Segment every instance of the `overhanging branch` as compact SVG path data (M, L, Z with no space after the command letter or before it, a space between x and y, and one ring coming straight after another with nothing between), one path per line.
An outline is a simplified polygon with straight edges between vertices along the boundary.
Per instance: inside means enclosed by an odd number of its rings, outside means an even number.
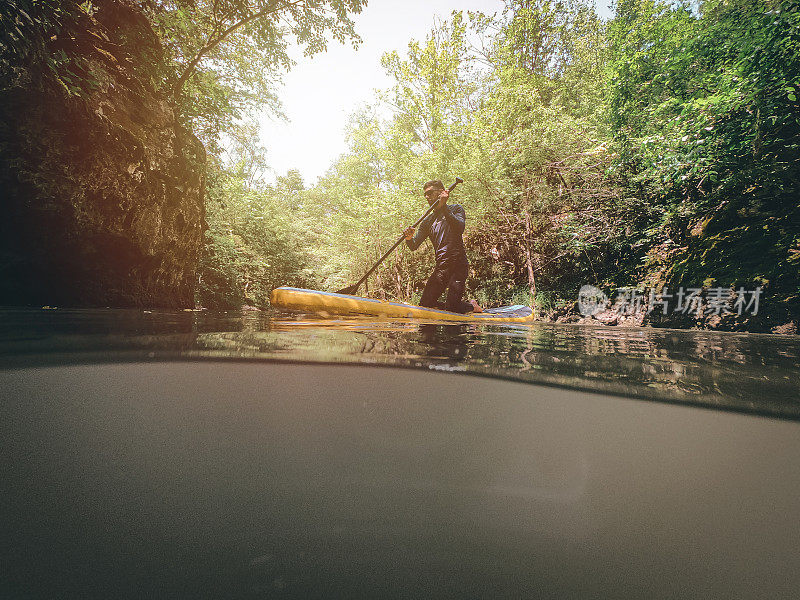
M237 30L246 25L256 20L276 12L281 9L288 9L305 3L307 0L296 0L292 2L280 1L270 8L266 8L247 17L233 24L215 37L212 33L207 43L201 47L186 67L173 88L173 96L178 97L187 80L191 77L200 61L230 35Z

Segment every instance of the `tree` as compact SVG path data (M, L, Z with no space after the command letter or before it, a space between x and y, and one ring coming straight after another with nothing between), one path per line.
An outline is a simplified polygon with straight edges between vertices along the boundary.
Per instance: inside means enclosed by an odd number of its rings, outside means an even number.
M298 172L291 171L274 186L252 186L247 162L239 162L232 168L226 169L215 159L209 165L207 209L208 228L198 271L198 302L209 308L237 308L243 304L267 306L270 290L281 285L294 285L300 287L314 287L319 282L313 249L319 246L312 220L302 209L302 199L306 193Z
M337 260L339 270L359 277L408 224L424 210L419 186L432 177L451 180L456 174L466 179L453 199L467 207L468 218L465 241L472 268L471 291L488 304L519 301L537 293L537 279L543 276L543 286L562 287L592 271L589 253L607 242L609 222L601 209L616 193L603 174L610 161L604 142L601 110L596 99L602 94L602 59L593 50L603 50L603 31L594 11L584 4L574 3L566 15L558 13L563 25L553 26L546 47L516 46L519 40L529 40L547 24L531 17L532 3L525 19L516 18L512 4L502 17L454 13L450 21L437 23L424 42L410 41L407 54L389 53L381 61L396 83L382 95L394 116L384 124L367 114L354 118L350 148L321 183L319 191L327 207L325 230L335 232L328 240L328 261ZM413 301L430 271L432 256L425 252L410 253L402 249L376 270L371 291ZM519 53L530 50L548 68L533 72L519 61ZM566 8L543 0L538 14L553 14ZM473 38L484 42L483 48L470 45ZM588 85L570 89L582 77Z
M800 53L800 17L795 0L707 0L697 3L671 3L648 0L621 1L610 27L608 110L618 159L614 167L626 184L625 200L619 206L635 216L627 237L636 250L638 266L630 275L651 284L764 287L765 304L777 320L781 311L800 313L798 255L800 212L796 199L800 194L800 112L796 92L800 85ZM634 210L631 200L646 210Z
M162 39L170 67L164 78L168 90L179 100L185 119L190 122L205 141L216 141L220 131L225 129L247 109L260 103L279 113L279 103L275 90L280 74L294 64L289 51L290 37L303 49L304 55L308 56L326 50L329 35L339 42L350 40L355 46L360 42L350 15L359 13L366 4L366 0L142 0Z
M472 236L474 264L491 299L506 297L511 293L535 295L543 289L566 290L581 281L598 280L594 264L606 249L612 224L605 208L616 196L616 188L604 173L610 163L603 120L602 99L604 40L604 29L592 6L579 2L558 2L538 0L508 2L505 12L494 23L492 41L484 53L491 67L490 80L467 147L473 149L468 161L486 199L483 221ZM491 30L485 22L477 21L482 30Z
M403 60L395 51L382 56L381 63L386 71L396 82L385 98L394 110L394 122L397 128L410 135L414 143L412 147L417 153L428 151L446 156L453 153L452 146L464 140L466 128L472 119L472 115L477 108L477 96L479 91L474 71L475 58L470 51L467 39L467 26L460 12L454 12L451 21L440 24L434 28L422 44L412 40L408 45L407 59Z

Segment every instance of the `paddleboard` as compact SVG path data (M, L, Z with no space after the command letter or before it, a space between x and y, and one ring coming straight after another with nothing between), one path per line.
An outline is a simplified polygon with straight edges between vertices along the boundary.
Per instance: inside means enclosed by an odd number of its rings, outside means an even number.
M464 314L412 305L400 302L386 301L343 294L290 287L280 287L273 290L270 297L271 304L275 307L308 312L342 315L365 315L388 318L407 318L431 320L470 322L529 322L534 320L533 311L529 306L515 305L487 309L482 313L470 313Z

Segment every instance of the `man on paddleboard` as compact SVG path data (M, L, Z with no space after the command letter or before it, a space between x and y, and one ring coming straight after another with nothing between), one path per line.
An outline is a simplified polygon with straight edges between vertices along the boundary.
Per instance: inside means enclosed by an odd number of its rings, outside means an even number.
M431 180L424 185L423 190L429 205L438 204L435 210L419 224L419 230L409 226L404 232L406 244L412 251L417 249L426 238L430 239L434 248L436 265L426 284L420 302L421 307L437 308L459 313L484 312L474 299L464 303L463 298L468 270L468 263L462 237L466 219L464 208L458 204L448 205L449 192L439 180ZM445 303L439 303L439 296L447 289L447 299Z

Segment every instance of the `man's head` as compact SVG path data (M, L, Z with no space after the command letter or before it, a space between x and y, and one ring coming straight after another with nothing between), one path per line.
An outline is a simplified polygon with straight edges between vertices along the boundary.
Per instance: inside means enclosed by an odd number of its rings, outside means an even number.
M438 198L440 193L445 189L443 183L439 180L432 180L424 184L423 188L424 194L430 206L434 204Z

